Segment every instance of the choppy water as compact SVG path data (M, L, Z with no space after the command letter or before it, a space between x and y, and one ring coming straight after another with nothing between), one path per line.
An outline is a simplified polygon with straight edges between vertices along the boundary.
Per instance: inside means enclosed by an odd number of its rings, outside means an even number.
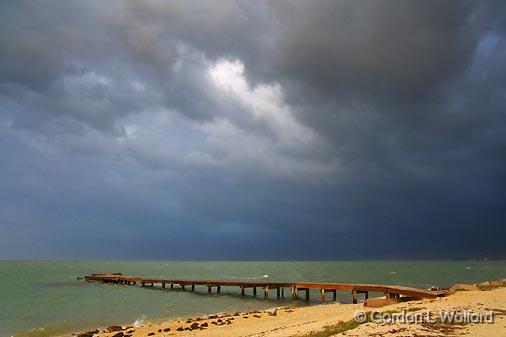
M209 296L203 288L196 294L188 292L92 283L76 280L77 277L96 272L120 272L131 275L149 277L209 279L240 278L262 278L274 281L312 281L398 284L426 288L433 285L448 286L454 283L473 282L498 278L506 278L506 263L490 261L385 261L363 262L356 261L336 262L191 262L153 261L0 261L0 336L54 336L82 329L133 322L137 320L154 320L169 317L183 317L208 313L265 308L292 302L287 299L283 301L274 299L266 301L248 296L241 298L237 289L224 287L220 295L214 294ZM349 301L349 294L341 293L338 298L343 302Z

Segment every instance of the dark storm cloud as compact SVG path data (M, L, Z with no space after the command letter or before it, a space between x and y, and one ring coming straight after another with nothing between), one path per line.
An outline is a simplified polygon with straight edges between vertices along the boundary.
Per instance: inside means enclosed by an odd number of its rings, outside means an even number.
M308 2L177 1L46 3L20 1L0 5L0 183L0 257L279 258L462 257L504 256L505 215L501 201L505 199L505 127L506 51L504 8L503 2L431 1L330 1Z

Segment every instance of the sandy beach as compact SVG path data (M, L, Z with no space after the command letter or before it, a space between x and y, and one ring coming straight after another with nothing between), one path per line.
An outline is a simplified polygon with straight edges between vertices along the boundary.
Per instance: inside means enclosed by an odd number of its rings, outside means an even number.
M386 306L377 309L366 308L361 304L327 304L298 308L283 307L244 313L222 313L214 315L174 320L137 326L110 327L99 331L91 331L87 333L77 333L73 336L86 337L94 336L98 337L195 336L217 337L248 336L397 336L506 336L506 287L494 287L484 290L458 291L449 296L435 299L409 301ZM370 320L364 323L357 323L353 316L362 311ZM451 323L443 320L453 314L461 318L463 322L457 322L457 318ZM418 322L407 323L402 321L403 314L407 321L420 317ZM388 322L394 317L398 318L396 322ZM385 319L381 323L380 318Z

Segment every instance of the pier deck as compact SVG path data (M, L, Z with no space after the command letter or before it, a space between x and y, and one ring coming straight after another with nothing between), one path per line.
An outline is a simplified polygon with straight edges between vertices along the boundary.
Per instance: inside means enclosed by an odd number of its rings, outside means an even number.
M207 280L173 279L145 278L124 275L120 273L102 273L84 277L86 281L95 281L107 283L115 283L129 285L134 285L148 286L160 285L164 289L168 286L173 289L175 284L185 291L189 286L191 291L195 291L195 286L206 286L208 293L212 293L214 287L219 294L222 287L239 287L241 296L245 296L245 289L252 289L252 295L257 296L257 288L261 288L264 294L264 298L268 300L269 290L276 290L276 295L278 299L284 297L284 290L289 288L293 300L298 300L300 291L305 291L305 300L309 300L310 289L318 290L320 294L320 301L325 302L325 294L329 292L333 294L333 300L337 301L337 291L351 291L352 299L352 303L357 303L358 294L363 294L367 300L369 292L383 293L388 298L410 297L416 299L441 297L446 295L446 290L434 291L402 286L393 285L371 284L333 283L305 282L277 282L242 280Z

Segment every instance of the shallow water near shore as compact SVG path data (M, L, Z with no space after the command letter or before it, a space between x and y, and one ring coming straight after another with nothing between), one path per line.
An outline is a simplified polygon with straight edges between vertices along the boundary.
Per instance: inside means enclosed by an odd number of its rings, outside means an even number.
M125 274L144 277L207 279L258 279L274 281L304 281L396 284L424 288L434 285L446 287L456 283L469 283L506 277L506 263L501 261L380 261L302 262L236 262L128 261L0 261L0 336L25 336L42 337L59 335L88 328L162 319L169 317L184 317L219 312L245 311L295 303L287 298L283 300L254 298L248 291L243 299L239 294L239 289L224 287L221 294L208 295L206 289L197 287L197 293L184 292L179 289L166 290L86 282L75 278L96 272L121 272ZM338 301L345 303L350 301L350 294L342 292L338 296ZM316 304L319 295L315 293L312 299ZM297 305L305 305L301 300Z

